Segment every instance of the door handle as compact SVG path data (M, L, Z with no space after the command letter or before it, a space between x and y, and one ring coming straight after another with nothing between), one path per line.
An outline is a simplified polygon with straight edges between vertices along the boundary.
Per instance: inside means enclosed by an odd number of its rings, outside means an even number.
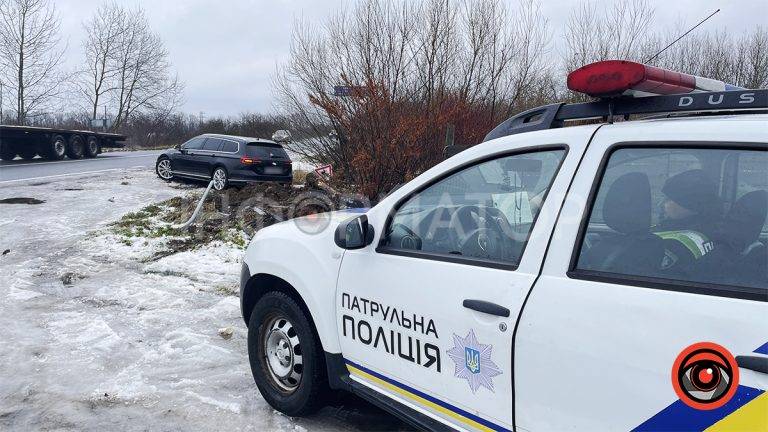
M509 309L497 304L481 300L470 299L466 299L462 301L464 307L475 311L487 314L503 317L510 317L510 311Z
M736 362L740 368L749 369L758 372L768 374L768 357L753 356L745 355L743 356L736 356Z

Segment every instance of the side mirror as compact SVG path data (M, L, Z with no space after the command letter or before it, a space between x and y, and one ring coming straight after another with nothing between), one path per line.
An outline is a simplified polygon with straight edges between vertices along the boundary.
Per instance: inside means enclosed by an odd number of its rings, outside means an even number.
M336 245L341 248L350 250L363 248L373 242L374 234L373 228L369 225L367 215L360 215L352 218L340 223L335 232L334 238Z

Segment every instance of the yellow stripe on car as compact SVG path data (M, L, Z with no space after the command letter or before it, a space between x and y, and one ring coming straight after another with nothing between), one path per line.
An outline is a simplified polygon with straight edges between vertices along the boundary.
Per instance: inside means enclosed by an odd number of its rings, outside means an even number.
M768 431L768 393L764 393L726 417L704 430L710 432L743 432Z

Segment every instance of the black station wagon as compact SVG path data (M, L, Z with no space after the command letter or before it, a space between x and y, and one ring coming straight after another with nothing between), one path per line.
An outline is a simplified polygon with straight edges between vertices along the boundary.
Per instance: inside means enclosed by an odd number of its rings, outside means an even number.
M276 182L287 184L292 183L292 161L281 145L273 141L257 138L212 134L204 134L191 139L183 144L161 154L156 161L156 173L162 179L167 181L176 177L214 181L213 187L217 190L221 190L232 184L254 182Z

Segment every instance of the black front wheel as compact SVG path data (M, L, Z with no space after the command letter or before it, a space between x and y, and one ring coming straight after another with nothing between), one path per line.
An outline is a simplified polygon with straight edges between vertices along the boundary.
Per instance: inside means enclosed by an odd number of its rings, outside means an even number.
M322 405L329 393L323 351L307 315L293 298L281 292L271 292L266 294L258 301L253 310L249 321L248 342L249 359L255 382L265 400L275 409L289 416L303 416L313 413Z

